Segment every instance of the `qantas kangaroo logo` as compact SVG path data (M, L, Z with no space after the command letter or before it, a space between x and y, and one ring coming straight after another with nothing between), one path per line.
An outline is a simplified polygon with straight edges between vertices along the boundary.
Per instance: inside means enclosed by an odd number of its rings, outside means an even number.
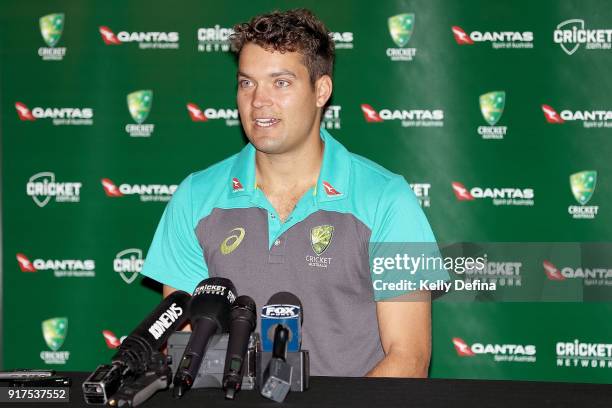
M452 26L452 31L456 42L460 45L472 45L475 43L474 42L464 30L460 27L456 26Z
M564 123L564 121L554 109L548 105L543 104L542 107L543 112L548 123L556 124L560 124Z
M117 186L113 183L113 181L107 178L105 178L101 180L102 185L107 196L112 197L119 197L123 196L123 195L119 190Z
M188 112L192 121L197 122L205 122L209 119L206 116L199 107L199 106L193 103L188 103L187 106Z
M103 330L102 333L106 344L108 348L112 349L116 349L117 348L121 345L121 341L120 340L112 331L108 330Z
M383 120L379 115L374 108L373 108L368 104L362 104L361 107L364 117L367 122L383 122Z
M22 272L37 272L37 270L33 265L29 259L23 254L19 252L16 256L19 266Z
M465 186L461 183L457 182L452 182L452 187L456 197L458 201L470 201L475 199Z
M238 179L234 177L232 180L232 187L234 192L241 191L245 190L244 189L241 183Z
M567 279L561 273L555 265L548 261L544 261L543 263L543 267L546 275L549 280L557 281L561 281Z
M475 356L475 354L471 349L470 347L463 339L459 338L453 338L452 341L458 355L462 357Z
M102 37L102 38L106 45L116 45L123 44L110 29L106 26L101 26L100 28L99 26L99 31Z
M26 105L20 102L16 102L15 105L20 120L25 121L34 121L36 120L29 109Z
M324 180L322 184L324 188L326 193L328 196L332 196L341 195L342 193L336 190L329 182L325 181Z

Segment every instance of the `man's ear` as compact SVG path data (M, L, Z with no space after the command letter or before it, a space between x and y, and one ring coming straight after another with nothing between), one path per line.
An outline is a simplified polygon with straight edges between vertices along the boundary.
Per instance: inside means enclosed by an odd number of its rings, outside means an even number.
M315 81L315 85L316 103L317 107L323 108L331 96L333 88L332 78L328 75L323 75Z

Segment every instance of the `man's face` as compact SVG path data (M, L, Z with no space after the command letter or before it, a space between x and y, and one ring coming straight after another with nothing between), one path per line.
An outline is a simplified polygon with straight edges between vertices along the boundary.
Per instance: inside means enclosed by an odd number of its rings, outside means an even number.
M323 106L327 98L321 103L322 97L316 95L317 84L313 89L307 68L302 62L302 55L295 52L284 53L268 51L250 42L242 48L239 59L238 76L237 103L242 125L249 140L258 151L270 154L282 154L293 150L303 144L315 130L318 136L319 108Z

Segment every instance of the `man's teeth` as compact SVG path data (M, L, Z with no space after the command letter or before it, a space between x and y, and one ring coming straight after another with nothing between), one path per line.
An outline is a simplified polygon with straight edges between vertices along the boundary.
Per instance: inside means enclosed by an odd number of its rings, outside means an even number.
M272 118L271 118L268 118L264 119L256 119L255 121L258 126L267 127L271 126L278 122L280 120Z

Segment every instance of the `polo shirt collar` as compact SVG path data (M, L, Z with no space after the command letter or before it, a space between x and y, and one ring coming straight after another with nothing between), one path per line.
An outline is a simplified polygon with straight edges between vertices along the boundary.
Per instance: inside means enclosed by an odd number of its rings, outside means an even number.
M316 188L313 192L317 202L323 202L343 199L348 196L350 171L350 155L346 148L332 137L326 129L320 129L320 135L325 145L324 148L322 164ZM230 198L253 194L256 189L255 162L255 148L249 143L239 152L232 168L228 182L230 187L228 194Z

